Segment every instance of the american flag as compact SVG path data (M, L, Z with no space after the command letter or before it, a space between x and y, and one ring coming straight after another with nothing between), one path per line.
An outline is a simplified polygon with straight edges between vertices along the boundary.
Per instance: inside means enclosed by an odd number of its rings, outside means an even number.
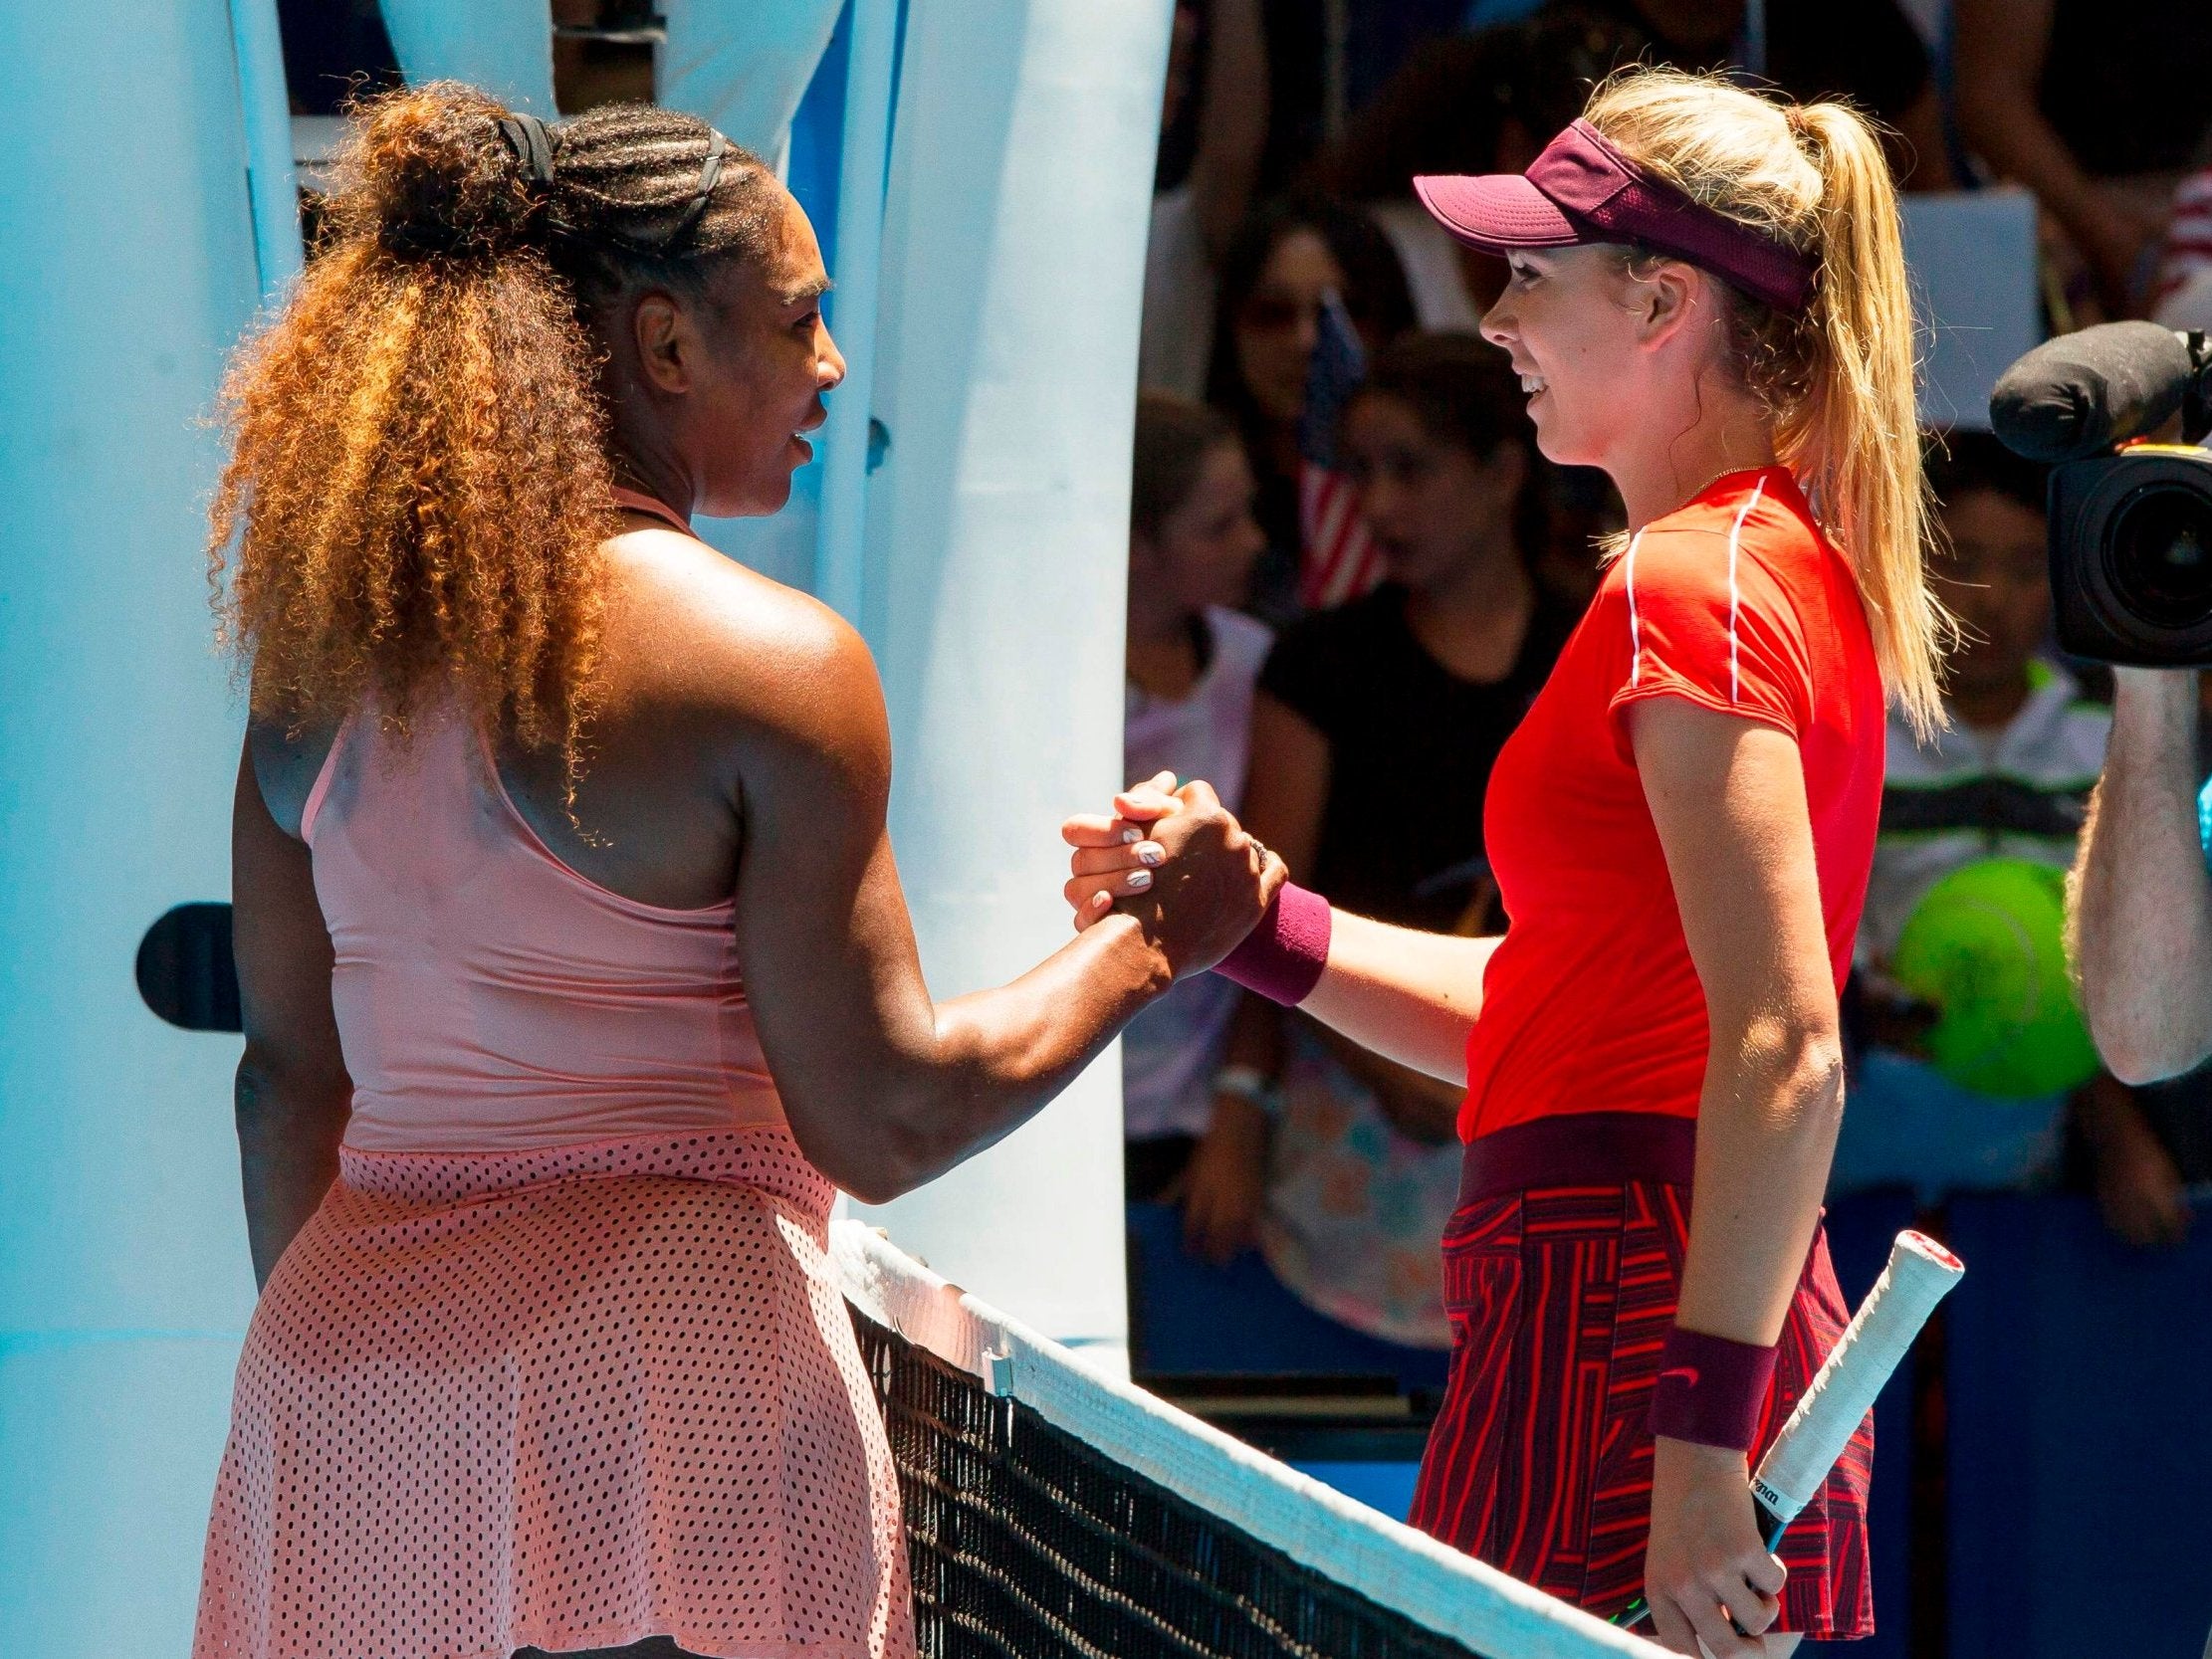
M1304 609L1327 609L1372 591L1382 578L1382 561L1366 530L1356 484L1338 469L1336 442L1341 414L1365 374L1365 350L1341 298L1333 292L1325 296L1318 317L1318 337L1309 365L1299 436L1298 500L1302 552L1298 597Z
M2153 292L2152 318L2173 328L2212 329L2212 168L2186 176L2175 189L2167 234Z

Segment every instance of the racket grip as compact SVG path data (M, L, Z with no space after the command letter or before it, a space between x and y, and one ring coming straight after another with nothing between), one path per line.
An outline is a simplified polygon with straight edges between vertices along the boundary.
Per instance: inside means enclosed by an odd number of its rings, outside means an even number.
M1760 1462L1751 1482L1754 1495L1784 1525L1795 1518L1826 1480L1881 1388L1919 1333L1929 1314L1964 1274L1964 1266L1941 1245L1915 1231L1897 1234L1887 1265Z

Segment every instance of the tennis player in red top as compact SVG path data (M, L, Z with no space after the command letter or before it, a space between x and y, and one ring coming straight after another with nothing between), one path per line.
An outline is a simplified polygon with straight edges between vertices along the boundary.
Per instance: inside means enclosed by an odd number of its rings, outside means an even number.
M1449 1392L1426 1453L1412 1520L1423 1529L1605 1617L1647 1593L1659 1638L1676 1651L1751 1656L1872 1630L1865 1537L1870 1428L1771 1555L1754 1530L1746 1464L1778 1429L1846 1320L1819 1225L1821 1199L1844 1099L1838 1004L1868 879L1882 779L1885 697L1925 725L1937 719L1936 667L1949 626L1921 579L1926 514L1914 425L1910 312L1892 188L1875 132L1837 104L1794 106L1711 80L1643 69L1612 79L1523 175L1416 180L1428 209L1464 242L1510 259L1511 283L1483 324L1522 374L1544 454L1609 472L1634 526L1550 680L1498 762L1487 799L1486 842L1512 925L1501 940L1428 936L1342 914L1291 887L1222 970L1399 1061L1466 1084L1462 1201L1443 1242L1446 1298L1457 1336ZM1155 902L1142 824L1177 807L1165 778L1120 797L1116 816L1070 820L1078 920Z

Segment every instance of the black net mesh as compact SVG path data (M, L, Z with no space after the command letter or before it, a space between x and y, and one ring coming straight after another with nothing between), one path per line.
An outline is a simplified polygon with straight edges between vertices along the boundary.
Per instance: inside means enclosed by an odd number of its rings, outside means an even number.
M994 1397L972 1376L855 1312L854 1323L885 1417L904 1500L920 1651L925 1659L1468 1659L1469 1650L1362 1596L1118 1463L1014 1401Z

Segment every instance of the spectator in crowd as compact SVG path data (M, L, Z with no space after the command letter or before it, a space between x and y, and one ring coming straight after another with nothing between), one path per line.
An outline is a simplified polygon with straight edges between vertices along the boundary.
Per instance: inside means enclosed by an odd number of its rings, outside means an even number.
M1964 625L1944 696L1950 728L1917 744L1902 718L1891 718L1881 828L1859 943L1870 1047L1861 1060L1833 1162L1832 1190L1910 1183L1929 1201L1949 1190L2041 1186L2057 1179L2069 1108L2087 1149L2098 1198L2111 1228L2137 1245L2173 1242L2187 1226L2181 1175L2127 1088L2101 1072L2072 1091L2025 1099L1983 1093L1938 1074L1924 1059L1919 1038L1935 1012L1890 986L1885 976L1909 919L1937 881L1982 859L2019 859L2064 871L2072 862L2089 795L2101 765L2110 722L2105 708L2084 701L2072 676L2044 652L2050 628L2043 475L1984 433L1961 432L1930 450L1929 469L1949 546L1933 562L1937 590Z
M1124 735L1126 775L1149 778L1163 771L1210 780L1226 804L1242 800L1254 684L1273 638L1267 627L1238 612L1264 539L1251 515L1253 481L1239 441L1223 418L1206 406L1150 389L1138 397L1132 485ZM1178 983L1128 1027L1123 1040L1125 1168L1130 1198L1184 1200L1191 1153L1215 1117L1214 1092L1240 992L1231 981L1208 973ZM1200 1195L1202 1227L1208 1195Z
M1194 399L1202 395L1212 343L1216 269L1249 209L1268 126L1268 89L1258 0L1179 0L1174 15L1146 268L1139 381Z
M1318 158L1317 175L1331 194L1364 204L1390 237L1407 270L1421 326L1472 330L1506 284L1506 262L1450 238L1413 198L1412 178L1426 174L1479 174L1522 171L1549 137L1579 115L1594 84L1635 54L1638 33L1617 20L1564 10L1424 43L1350 123L1342 140Z
M1389 582L1360 600L1300 620L1270 654L1255 702L1244 822L1335 904L1425 931L1494 932L1501 924L1483 853L1482 804L1493 759L1544 680L1577 615L1531 576L1545 500L1523 399L1503 354L1471 335L1412 335L1381 352L1344 415L1342 453L1362 486L1370 529L1387 562ZM1255 998L1237 1035L1239 1067L1281 1079L1279 1088L1219 1099L1203 1159L1215 1186L1249 1213L1273 1271L1309 1305L1372 1336L1416 1347L1448 1347L1435 1247L1453 1205L1461 1156L1454 1122L1462 1091L1393 1064Z
M1243 439L1257 478L1256 514L1269 542L1254 583L1253 609L1264 619L1280 622L1293 616L1303 549L1298 513L1299 431L1326 297L1339 295L1368 351L1374 351L1409 327L1414 315L1403 270L1384 235L1365 214L1322 198L1280 201L1257 212L1238 231L1222 261L1207 399L1229 415Z
M2174 186L2185 169L2204 160L2199 151L2212 124L2212 7L2199 0L2142 0L2118 7L2090 0L1955 0L1956 117L1962 138L1997 174L2028 186L2086 264L2105 315L2140 315L2149 296Z
M1903 189L1930 190L1954 187L1941 106L1922 39L1895 0L1830 0L1826 5L1766 3L1757 9L1762 26L1752 30L1745 0L1556 0L1551 8L1614 21L1630 33L1628 52L1614 67L1636 62L1662 64L1689 71L1744 72L1774 85L1801 104L1842 95L1884 123L1892 171ZM2008 8L2013 0L1987 0Z

